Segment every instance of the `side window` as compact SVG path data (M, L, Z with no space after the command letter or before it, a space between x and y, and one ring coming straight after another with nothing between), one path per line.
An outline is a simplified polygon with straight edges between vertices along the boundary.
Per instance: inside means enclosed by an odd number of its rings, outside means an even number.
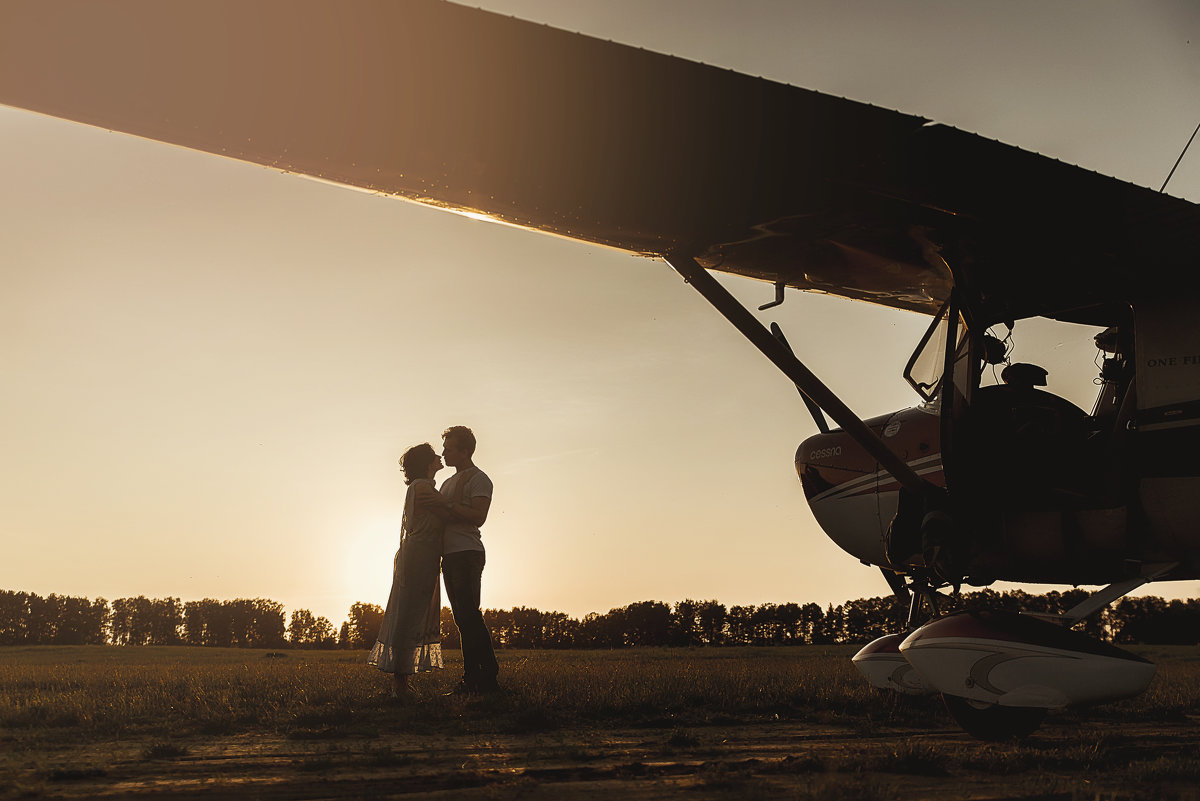
M981 339L970 336L966 321L961 314L956 314L956 343L952 358L952 382L957 395L961 396L962 402L969 405L974 391L979 385L981 358Z
M904 370L904 377L925 402L930 402L937 394L945 366L945 353L947 332L949 327L949 300L938 311L916 347Z

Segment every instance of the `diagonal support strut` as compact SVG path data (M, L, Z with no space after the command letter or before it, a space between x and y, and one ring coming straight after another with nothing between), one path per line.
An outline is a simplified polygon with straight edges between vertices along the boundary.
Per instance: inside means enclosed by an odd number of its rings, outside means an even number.
M922 478L810 371L743 306L691 257L674 254L666 258L667 263L676 271L792 381L803 394L815 403L878 462L904 489L923 494L930 485Z

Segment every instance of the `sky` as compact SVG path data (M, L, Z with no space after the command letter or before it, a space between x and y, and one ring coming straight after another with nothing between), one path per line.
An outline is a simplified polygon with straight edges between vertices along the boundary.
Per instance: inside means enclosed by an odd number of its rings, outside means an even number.
M643 600L715 599L730 605L812 600L823 605L888 592L882 577L832 545L809 513L792 463L796 446L816 430L791 384L662 262L464 217L0 106L0 539L0 588L90 597L269 598L341 622L354 601L385 604L405 491L396 458L411 444L438 441L447 425L471 425L480 441L475 460L495 482L482 601L485 607L529 606L581 616ZM930 118L1158 190L1200 118L1200 8L1191 3L717 2L710 0L490 0L484 8ZM916 404L900 373L928 318L834 298L796 293L759 319L780 322L798 356L863 418ZM1013 357L1049 368L1051 389L1090 409L1095 396L1092 329L1033 320L1017 323ZM1200 152L1191 152L1173 177L1168 193L1200 203ZM752 308L773 298L772 286L724 276L721 282ZM1200 596L1200 581L1149 587L1167 598Z

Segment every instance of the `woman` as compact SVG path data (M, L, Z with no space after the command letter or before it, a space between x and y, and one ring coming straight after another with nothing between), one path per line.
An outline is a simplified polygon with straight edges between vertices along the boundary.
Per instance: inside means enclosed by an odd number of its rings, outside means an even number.
M392 586L378 639L367 662L394 676L393 698L410 700L409 675L442 667L440 627L441 605L439 571L444 522L430 510L430 503L436 503L437 491L434 486L434 476L443 466L441 458L427 442L408 449L400 460L408 487L405 503L400 546L395 558Z

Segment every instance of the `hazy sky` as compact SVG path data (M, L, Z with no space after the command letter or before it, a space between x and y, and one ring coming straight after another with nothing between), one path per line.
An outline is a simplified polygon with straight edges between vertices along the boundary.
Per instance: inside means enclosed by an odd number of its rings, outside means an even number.
M476 221L207 155L0 107L0 454L0 588L88 596L266 597L340 621L353 601L386 602L405 489L395 460L409 444L432 441L450 424L470 424L480 440L476 459L497 485L485 542L484 606L532 606L580 615L643 600L716 599L731 604L814 600L821 604L888 592L880 574L839 551L821 532L808 511L792 464L796 445L816 430L791 385L662 262ZM495 0L490 9L920 115L1157 189L1200 119L1200 9L1195 3L914 3ZM917 402L899 374L928 319L833 298L795 294L761 319L780 321L798 355L863 417L882 414ZM1017 325L1015 358L1049 367L1051 388L1090 409L1094 396L1092 330L1026 321ZM1169 193L1200 202L1199 145L1172 179ZM724 284L754 307L772 298L769 285L723 277ZM1200 595L1192 582L1150 588L1167 597Z

